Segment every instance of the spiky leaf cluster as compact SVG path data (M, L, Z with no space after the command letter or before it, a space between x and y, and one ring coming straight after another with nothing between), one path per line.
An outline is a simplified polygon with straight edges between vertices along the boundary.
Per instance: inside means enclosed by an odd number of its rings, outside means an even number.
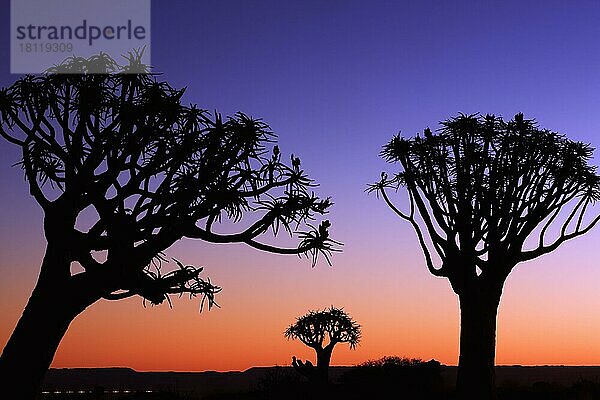
M310 311L303 316L297 318L296 322L288 327L284 334L287 339L298 339L306 345L312 348L319 349L323 348L326 341L329 345L333 346L337 343L348 343L350 348L354 349L361 339L361 327L342 309L331 306L330 308L316 311Z

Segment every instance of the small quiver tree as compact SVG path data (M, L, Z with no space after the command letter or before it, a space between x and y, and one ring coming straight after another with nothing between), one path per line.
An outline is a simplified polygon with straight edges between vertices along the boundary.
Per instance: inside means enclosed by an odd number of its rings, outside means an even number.
M284 334L287 339L297 339L309 347L315 350L317 362L316 367L309 361L303 362L294 356L292 364L297 371L307 377L312 382L320 385L328 383L328 371L334 346L339 343L348 343L351 349L355 349L361 338L361 328L342 308L331 307L320 311L310 311L305 315L297 318L296 322L288 327Z

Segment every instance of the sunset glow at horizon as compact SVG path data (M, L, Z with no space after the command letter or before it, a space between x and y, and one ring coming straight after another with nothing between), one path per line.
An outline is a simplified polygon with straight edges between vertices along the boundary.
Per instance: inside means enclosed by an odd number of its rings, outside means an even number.
M322 258L314 268L306 258L270 254L242 245L212 245L196 240L180 240L166 255L204 268L203 276L224 289L215 298L220 307L199 312L200 299L172 296L173 305L144 306L140 297L117 301L100 300L76 318L61 343L51 367L58 368L91 367L129 367L139 371L240 371L256 366L290 365L292 356L315 361L315 352L298 341L287 341L282 333L299 315L333 305L342 308L362 326L362 341L354 351L342 343L335 347L331 365L352 365L390 355L437 360L446 365L457 365L459 347L459 302L446 279L433 277L427 269L415 235L409 224L396 217L381 199L364 191L384 171L394 172L398 166L386 164L379 155L382 146L400 130L409 137L461 112L500 115L509 120L517 111L537 120L539 125L600 148L600 51L596 39L600 37L600 3L582 2L575 8L558 1L526 5L515 2L509 6L434 2L436 6L412 3L335 1L279 2L275 1L152 2L152 62L173 87L187 87L185 102L229 115L239 111L264 119L277 135L282 156L300 155L303 169L320 185L315 190L321 197L331 196L334 204L326 218L332 221L331 237L344 243L343 252L334 254L331 268ZM556 252L517 266L505 284L498 317L496 365L600 365L600 245L599 228L560 247ZM10 167L20 159L16 147L0 140L0 348L6 343L33 289L44 252L42 211L30 196L20 167ZM0 87L9 86L19 76L9 74L9 61L0 62ZM0 0L0 24L9 26L9 0ZM8 27L0 41L0 60L9 60ZM599 165L600 153L597 149L593 164ZM278 240L289 243L284 231Z

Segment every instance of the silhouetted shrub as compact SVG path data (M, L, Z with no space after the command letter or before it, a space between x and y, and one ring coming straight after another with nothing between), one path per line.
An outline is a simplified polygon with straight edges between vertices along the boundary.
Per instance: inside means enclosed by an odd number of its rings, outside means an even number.
M399 393L405 396L409 395L422 399L437 396L442 392L443 384L441 364L435 360L425 361L418 359L413 359L394 356L387 356L377 360L370 360L360 364L345 373L342 378L342 383L350 398L360 398L374 395L379 396L389 393Z

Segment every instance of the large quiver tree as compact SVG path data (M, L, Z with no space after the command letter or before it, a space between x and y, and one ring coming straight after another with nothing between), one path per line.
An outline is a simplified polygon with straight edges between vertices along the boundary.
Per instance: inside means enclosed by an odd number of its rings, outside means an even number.
M87 307L100 299L117 300L137 295L157 305L173 294L207 295L210 306L217 288L200 276L201 268L181 265L169 272L160 269L166 260L162 253L181 238L191 238L216 243L244 243L257 249L275 253L307 255L315 262L319 253L329 257L334 242L328 236L328 220L315 227L305 224L319 214L325 214L331 203L314 195L309 189L314 185L301 168L299 158L292 156L289 164L283 161L278 147L272 144L276 137L264 122L241 113L226 119L181 101L184 91L174 88L154 74L134 73L144 69L134 53L128 66L120 67L106 55L85 59L73 57L47 74L21 77L11 87L0 89L0 136L21 149L23 168L30 192L44 211L44 230L47 246L38 281L24 312L0 357L0 385L3 389L18 388L20 398L34 398L59 343L72 320ZM281 228L300 239L296 248L283 248L259 240L269 229L276 235ZM72 263L79 263L84 272L72 273Z
M566 241L585 234L597 223L600 217L586 218L586 211L600 196L600 180L594 167L589 165L593 150L589 145L569 140L562 134L539 128L536 123L518 114L510 122L491 115L462 115L445 121L436 133L426 129L423 134L409 139L397 135L383 148L382 155L388 162L399 164L401 171L391 176L383 173L380 181L371 186L397 215L412 224L424 254L428 269L433 275L447 278L459 299L461 314L460 355L456 388L463 398L491 399L495 397L494 372L496 317L504 282L515 265L553 251ZM407 212L395 205L388 193L388 189L396 190L406 188L409 204ZM442 265L436 266L436 254Z

